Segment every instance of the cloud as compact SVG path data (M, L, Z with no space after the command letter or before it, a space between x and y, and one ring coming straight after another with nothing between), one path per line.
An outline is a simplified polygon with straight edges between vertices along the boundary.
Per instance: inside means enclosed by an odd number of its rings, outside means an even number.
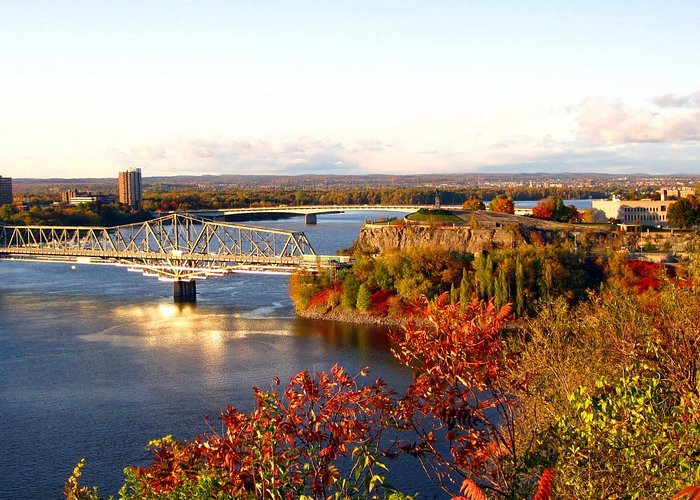
M623 174L640 173L651 174L696 173L700 151L700 144L695 142L677 143L634 143L619 145L578 145L574 143L558 143L556 147L548 148L546 139L536 149L522 150L518 153L507 156L492 157L479 170L485 172L510 172L525 173L546 172L561 173L565 172Z
M167 151L165 147L161 146L149 146L143 145L141 146L137 146L131 149L131 154L135 159L142 160L156 160L165 158L167 155Z
M619 144L634 143L691 141L700 140L700 109L694 109L689 105L696 97L688 96L679 98L664 96L656 99L668 105L675 103L691 109L662 109L658 111L652 108L629 108L620 101L597 98L584 100L574 112L579 128L576 139L591 144Z
M364 150L377 152L384 151L392 147L392 146L381 141L377 139L364 139L357 141L358 147Z
M135 165L143 168L146 176L182 174L196 175L209 174L344 174L393 173L398 174L489 171L512 172L601 172L618 173L641 172L648 173L695 172L700 161L700 108L693 107L695 93L687 96L661 96L649 101L647 106L630 107L620 100L597 98L586 99L555 121L534 127L462 136L454 142L425 140L418 144L394 135L388 143L383 138L363 137L335 140L304 136L289 140L265 138L180 135L151 140L121 152L114 158L116 166Z
M664 108L700 108L700 90L685 96L677 96L674 94L668 94L661 96L655 97L652 101L656 106Z
M381 151L388 147L379 141L366 139L353 144L349 147L338 141L328 141L307 137L298 138L297 140L276 142L267 140L238 138L224 139L173 137L135 146L127 152L119 152L114 160L121 165L134 164L142 167L153 175L164 174L208 174L231 173L254 174L298 174L324 171L330 173L346 173L350 170L361 174L360 159L363 155Z

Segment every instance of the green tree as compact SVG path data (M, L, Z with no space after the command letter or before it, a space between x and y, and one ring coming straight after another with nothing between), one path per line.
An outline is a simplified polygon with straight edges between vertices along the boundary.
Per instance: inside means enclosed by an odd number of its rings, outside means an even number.
M509 291L507 271L504 267L498 270L495 286L495 294L494 299L497 307L502 307L509 302Z
M342 306L348 309L352 310L356 308L358 292L360 286L353 274L349 273L345 276L343 283L343 292L342 296L341 301Z
M525 278L524 267L521 259L519 257L516 262L515 285L515 309L518 316L524 315L526 311L525 286Z
M393 279L389 272L388 266L384 262L380 261L376 263L374 271L374 281L378 287L382 289L389 290L393 287Z
M453 282L450 286L450 294L449 292L450 298L450 302L451 304L455 304L460 301L459 300L459 289L455 287Z
M356 308L361 311L368 311L371 306L371 295L370 291L368 287L364 282L359 287L357 294L357 299Z
M481 299L488 299L494 296L494 277L493 275L494 267L492 258L490 254L485 257L482 253L477 256L474 263L475 265L475 276L477 292Z
M593 392L582 388L569 397L575 414L562 416L554 427L551 438L558 443L557 477L558 487L563 497L580 498L669 498L685 486L696 483L700 474L700 457L697 452L700 441L700 416L697 411L697 396L685 395L675 402L670 396L672 387L655 373L642 370L637 373L628 371L614 384L600 378Z
M459 293L459 301L463 309L468 302L469 296L469 284L467 270L466 268L463 268L462 278L460 282Z
M554 273L553 264L551 260L545 257L542 263L542 270L539 279L539 289L540 299L547 301L552 295L552 291L554 284Z
M700 224L700 205L697 198L693 196L689 197L683 198L669 205L667 215L669 223L673 226L685 229Z
M13 216L18 212L15 206L10 204L0 205L0 221L10 222Z

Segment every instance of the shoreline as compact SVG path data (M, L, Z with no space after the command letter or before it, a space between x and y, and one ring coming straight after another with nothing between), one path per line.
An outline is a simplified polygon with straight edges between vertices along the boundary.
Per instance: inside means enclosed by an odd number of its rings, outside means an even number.
M325 313L314 310L306 310L302 311L296 310L293 312L300 317L328 321L334 321L346 323L364 324L379 325L389 327L401 327L407 318L392 318L384 316L377 316L355 312L331 310Z

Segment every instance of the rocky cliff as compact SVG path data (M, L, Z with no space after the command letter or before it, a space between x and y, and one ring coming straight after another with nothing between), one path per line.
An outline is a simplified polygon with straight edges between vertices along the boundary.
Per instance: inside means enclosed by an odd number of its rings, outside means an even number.
M558 224L516 224L511 223L492 227L472 227L468 225L444 226L414 225L390 225L366 224L361 231L357 243L359 247L380 252L390 249L399 249L404 250L409 248L435 246L458 252L474 253L485 250L507 249L530 245L540 246L544 244L569 242L589 251L603 252L609 249L622 249L632 251L647 251L673 253L687 251L689 245L697 244L697 238L691 233L668 232L646 233L627 233L622 235L610 229L593 228L577 225L573 226Z
M406 226L376 226L367 224L363 227L357 242L361 248L373 249L380 252L394 248L404 250L410 248L430 246L437 246L460 252L474 253L483 250L491 250L499 248L512 248L525 240L517 230L502 228L483 228L473 229L466 226L444 227L434 227L414 225Z

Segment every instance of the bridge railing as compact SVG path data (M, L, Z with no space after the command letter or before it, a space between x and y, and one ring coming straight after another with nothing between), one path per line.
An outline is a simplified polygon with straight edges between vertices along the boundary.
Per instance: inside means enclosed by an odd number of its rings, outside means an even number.
M206 254L267 257L299 257L316 254L304 233L217 222L176 214L145 222L111 227L25 226L1 226L0 247L7 249L16 248L51 249L62 249L68 252L75 250L86 250L98 252L140 252L145 253L191 255Z

